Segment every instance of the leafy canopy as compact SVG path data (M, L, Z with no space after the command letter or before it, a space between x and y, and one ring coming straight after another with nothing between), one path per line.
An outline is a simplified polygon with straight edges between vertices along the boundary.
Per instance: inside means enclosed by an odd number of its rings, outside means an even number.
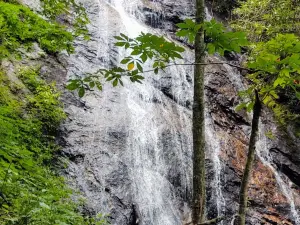
M292 33L299 34L300 28L300 6L298 0L249 0L245 1L240 1L241 6L233 11L236 17L232 24L233 28L238 30L248 32L248 37L251 41L255 41L270 40L270 38L274 38L277 34L282 33Z
M259 42L251 53L247 64L249 68L256 71L248 76L252 83L247 91L241 94L243 95L247 95L251 94L253 89L258 89L264 103L274 111L277 118L283 123L286 118L294 119L299 116L292 114L280 104L281 93L285 90L290 90L290 93L294 92L293 96L299 100L300 100L300 42L299 38L293 34L279 34L274 38L266 42ZM250 100L247 104L250 110L253 105Z

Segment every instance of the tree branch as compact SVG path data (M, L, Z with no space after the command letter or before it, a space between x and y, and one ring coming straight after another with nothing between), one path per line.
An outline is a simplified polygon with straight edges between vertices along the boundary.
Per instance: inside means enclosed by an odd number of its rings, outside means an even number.
M245 70L252 72L257 72L250 69L236 65L233 64L228 62L212 62L210 63L188 63L172 64L166 65L165 68L167 67L176 66L186 66L201 65L205 66L210 65L219 65L226 64L230 66L238 69ZM153 69L149 70L143 72L145 73L150 72L152 72L155 70Z
M223 217L218 217L211 220L206 221L201 223L196 224L198 225L211 225L216 224L224 220L226 218L222 216ZM184 225L190 225L193 223L191 222L187 223Z
M204 222L197 225L209 225L216 224L220 222L226 218L224 217L217 217L217 218L210 220Z

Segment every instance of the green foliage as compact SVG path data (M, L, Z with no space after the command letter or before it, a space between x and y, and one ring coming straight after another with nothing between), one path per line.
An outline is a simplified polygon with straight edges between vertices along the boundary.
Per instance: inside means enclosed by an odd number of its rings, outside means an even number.
M274 37L279 33L292 33L299 34L300 28L300 8L299 1L291 0L249 0L245 1L240 1L241 6L233 12L237 18L232 22L232 27L238 30L244 31L248 33L248 38L252 41L257 41L268 40Z
M289 112L280 102L280 93L284 90L292 90L299 103L300 97L300 41L298 37L293 34L279 34L274 38L267 42L262 42L258 43L251 53L249 58L248 67L254 71L256 71L248 76L252 83L249 89L240 94L249 97L255 88L258 90L264 104L271 108L274 112L279 121L283 123L287 119L296 119L298 116Z
M69 80L69 84L67 85L67 89L72 90L78 90L79 97L84 96L85 90L89 90L95 87L102 91L102 83L98 80L103 79L108 82L112 82L112 86L123 85L122 77L129 77L131 81L141 83L144 78L143 73L148 72L153 72L158 75L159 70L163 70L170 65L176 65L176 59L183 59L182 54L185 50L184 48L176 45L175 43L167 41L164 37L157 36L149 33L141 33L137 38L133 39L121 33L119 36L115 36L116 41L115 46L122 47L131 52L128 56L121 60L120 64L125 66L123 67L116 67L109 69L100 69L96 74L89 74L84 78L79 77ZM227 32L224 26L214 20L204 23L203 25L197 24L192 19L187 19L182 23L177 24L180 29L177 33L177 36L186 38L193 43L197 32L203 26L206 35L205 39L207 40L207 50L209 54L213 54L217 52L223 55L225 51L233 51L240 52L240 47L248 44L244 33L240 32ZM144 64L151 64L152 69L145 71L144 68Z
M105 224L104 219L100 218L99 221L90 218L86 218L77 212L78 204L73 202L70 197L72 193L70 189L66 188L64 180L56 174L50 164L53 165L53 153L59 149L54 143L54 139L48 129L52 122L51 128L53 132L55 126L65 117L58 99L59 95L54 86L47 84L37 77L37 71L31 70L23 70L20 76L24 83L25 87L15 84L9 81L3 72L0 73L0 174L0 224L7 225L31 224L68 225Z
M180 29L176 34L177 36L182 37L187 37L189 42L193 43L195 39L196 34L201 27L203 26L205 36L206 48L209 54L213 54L217 51L220 55L224 55L224 52L227 51L231 52L232 51L239 53L240 51L240 47L248 45L248 40L247 42L246 35L242 32L237 32L227 31L223 24L219 23L214 19L210 21L206 21L203 25L197 24L191 19L187 19L182 23L176 24Z
M152 65L152 70L156 75L160 69L164 69L168 64L176 59L182 59L181 53L184 52L184 48L181 47L172 42L167 41L164 37L160 37L149 33L141 33L137 38L133 39L121 33L120 36L115 36L116 41L115 46L122 47L130 51L130 55L122 59L120 63L124 67L116 67L109 69L100 69L94 74L87 74L87 77L83 78L75 78L70 80L66 88L70 90L78 90L79 97L81 97L85 94L85 90L89 90L95 87L102 91L102 85L99 79L103 79L108 82L112 82L113 87L119 85L117 84L123 85L122 78L129 77L130 81L141 83L144 78L143 74L144 70L143 65L148 62Z
M55 130L63 119L65 119L65 115L62 107L62 103L58 100L60 96L60 93L56 91L55 83L48 84L43 80L38 77L38 70L31 68L20 70L19 77L26 86L30 91L33 95L27 95L27 107L26 109L28 114L33 118L40 120L43 124L48 132Z
M9 56L14 52L15 53L19 51L21 47L27 48L31 46L33 42L37 42L41 48L50 53L55 53L62 50L66 50L71 54L74 50L72 44L73 38L72 34L66 30L66 28L56 23L51 23L43 19L39 16L33 12L27 7L3 2L1 2L0 0L0 60Z

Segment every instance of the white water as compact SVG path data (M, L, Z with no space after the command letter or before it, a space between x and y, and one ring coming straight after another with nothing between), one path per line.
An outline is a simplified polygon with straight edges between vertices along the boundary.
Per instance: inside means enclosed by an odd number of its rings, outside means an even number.
M156 113L157 109L153 108L151 104L148 105L143 102L150 102L152 97L155 95L155 90L152 90L152 85L147 84L147 79L143 85L139 85L140 92L142 89L142 99L136 99L135 93L131 89L128 93L128 104L134 123L131 125L134 131L129 138L130 142L129 147L134 150L131 158L135 159L133 163L132 176L136 200L139 206L139 212L142 218L141 221L143 224L164 225L175 225L183 222L175 202L176 196L174 196L174 191L166 178L166 168L168 168L164 161L162 152L158 145L158 138L157 125L153 118L148 116ZM209 151L212 158L214 172L213 187L215 187L213 191L214 200L216 204L218 216L224 215L226 206L221 184L222 165L219 157L221 150L220 144L214 133L213 123L211 118L206 111L206 125L207 151ZM128 12L134 13L137 1L133 5L127 4L124 7L124 1L120 0L114 0L112 5L118 12L126 29L127 33L130 37L136 37L142 32L146 32L150 30L137 21L132 15L128 15ZM173 89L174 100L178 102L184 101L181 96L186 96L184 90ZM172 67L168 69L170 74L183 74L188 70L192 68L176 67ZM186 134L190 132L186 117L182 116L183 112L178 107L181 123L178 124L183 124L182 129L186 130ZM187 189L191 182L188 171L183 170L183 183ZM181 149L175 153L178 154L183 162L185 161ZM211 20L212 17L206 8L207 20ZM164 117L167 118L169 111L162 109L165 113ZM150 146L151 150L145 154L145 150ZM173 135L176 135L176 128L173 129ZM170 124L174 122L170 118ZM185 146L185 148L191 148L191 146ZM160 102L160 96L157 96Z
M134 202L138 208L139 217L140 224L147 225L178 225L182 224L182 212L178 209L180 208L188 214L189 210L187 205L179 206L180 200L175 194L174 186L170 182L168 178L169 172L173 165L169 165L168 158L166 158L167 152L163 151L162 141L160 136L163 124L167 123L169 124L171 136L175 137L178 133L178 129L181 129L183 133L190 133L189 126L182 126L182 124L187 124L188 119L184 114L181 107L176 108L180 117L176 125L169 114L172 109L167 109L162 105L157 106L151 103L154 96L158 102L162 102L163 95L158 95L156 90L151 83L151 79L147 79L147 74L144 74L146 78L142 84L134 84L126 85L127 104L130 116L129 124L130 129L127 146L130 153L127 160L131 160L130 164L129 175L132 181L132 190L134 198ZM127 12L134 12L137 3L133 4L120 0L116 0L111 2L112 7L118 12L126 30L126 34L131 37L136 37L142 32L147 32L149 29L141 24L131 15ZM173 150L167 150L178 157L179 162L178 166L181 167L180 182L183 188L190 186L190 169L185 165L188 165L187 159L182 153L182 149L175 145ZM190 142L185 148L189 150L191 147ZM121 59L125 52L120 52ZM165 121L162 125L159 120ZM178 70L172 72L178 73Z
M213 163L213 169L214 173L213 184L211 185L214 189L212 191L212 197L216 205L217 211L217 216L224 216L225 214L226 204L222 189L221 178L222 172L224 172L223 169L222 163L220 159L221 150L221 146L218 137L216 137L216 131L214 130L214 126L213 121L211 117L207 111L205 113L205 119L206 117L205 124L205 135L207 147L207 149L210 154L211 159ZM222 220L219 224L223 225L223 221Z
M296 224L300 224L300 216L298 211L296 210L294 197L293 195L293 191L290 187L288 183L289 183L289 179L284 175L277 171L272 164L272 158L270 154L269 155L268 141L269 143L267 136L266 138L265 132L264 125L260 123L259 142L258 140L257 145L256 152L259 158L263 163L263 164L269 168L270 168L274 175L277 183L282 193L286 198L288 203L290 204L291 216L292 216L295 223Z
M176 167L181 168L179 179L182 188L190 189L191 183L191 158L183 154L183 150L186 152L191 152L191 138L180 147L175 146L170 149L164 150L161 145L161 132L163 124L169 123L170 133L172 138L176 137L178 133L187 135L191 134L191 129L190 118L185 115L185 108L177 105L173 108L166 108L162 105L155 106L150 103L154 97L161 103L165 97L163 94L158 94L158 91L150 84L152 79L145 79L144 85L125 84L124 93L126 96L126 104L130 112L128 122L130 129L126 151L128 155L129 165L132 165L129 169L130 178L132 182L132 190L134 193L134 201L138 206L138 211L141 216L140 221L142 225L177 225L182 224L182 211L189 213L188 205L179 206L181 200L176 195L176 191L168 178L169 173L172 168L166 156L166 151L177 156L179 161ZM222 163L219 156L221 149L219 139L215 136L215 132L210 115L206 114L206 122L207 148L210 153L214 169L214 176L213 181L215 185L214 194L218 215L224 215L226 205L223 194L221 185ZM126 31L126 34L132 37L139 35L141 31L146 32L150 30L146 27L135 19L136 13L136 6L140 0L132 1L113 0L108 3L118 12ZM179 73L181 78L180 80L172 79L172 83L173 100L180 102L184 102L183 96L187 97L184 87L177 89L173 87L185 82L185 74L191 72L191 68L173 67L168 69L167 73L172 76ZM262 160L267 166L271 166L280 187L290 203L292 214L299 225L299 215L298 215L295 209L294 201L291 190L284 180L271 165L271 159L266 160ZM239 90L244 88L239 75L230 67L225 65L231 77L231 81ZM177 115L178 121L175 121L170 115L174 110ZM97 57L103 54L103 49L98 48ZM94 122L95 124L99 116L102 117L101 113L95 115ZM93 136L91 148L94 146L94 141L95 137ZM99 20L103 19L103 14L99 14ZM120 58L122 58L124 52L120 52ZM113 160L117 162L117 154ZM260 149L267 151L266 147ZM191 88L188 84L186 88ZM109 29L109 26L103 30Z

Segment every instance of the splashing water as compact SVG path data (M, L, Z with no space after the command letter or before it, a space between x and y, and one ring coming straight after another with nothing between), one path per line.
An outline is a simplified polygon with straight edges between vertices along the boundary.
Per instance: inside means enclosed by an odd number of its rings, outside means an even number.
M169 114L172 109L167 109L162 104L156 105L152 104L154 97L156 102L162 102L165 97L162 93L158 94L157 89L151 84L152 79L146 77L143 84L134 85L136 84L125 85L125 92L127 96L126 103L130 113L129 125L130 129L127 144L128 159L130 163L129 175L132 182L132 189L134 201L138 208L140 223L146 225L178 225L182 224L182 210L189 211L186 202L183 207L179 196L176 196L177 191L174 185L174 179L170 177L170 170L172 170L174 165L169 165L169 157L176 158L180 171L177 178L180 185L187 188L190 184L190 177L191 171L189 165L190 158L184 155L182 146L175 145L172 149L163 149L168 147L163 145L162 129L166 129L162 124L169 124L169 135L175 139L180 138L179 131L186 134L190 132L188 124L189 119L185 115L185 107L177 107L176 110L180 117L176 123L171 119ZM135 8L130 9L131 5L121 0L114 0L111 4L114 9L118 12L129 36L134 37L138 36L141 32L147 32L148 28L139 23L138 21L128 14L128 12L134 12ZM184 147L186 151L191 152L191 143L187 143ZM171 72L167 69L167 74ZM124 55L124 52L119 53Z
M205 125L206 142L210 155L211 153L211 158L213 162L213 166L214 176L212 186L214 188L212 191L212 196L213 200L216 205L217 213L217 217L224 216L225 214L226 204L225 199L223 193L221 181L221 176L223 169L222 163L220 159L221 147L218 137L216 137L214 127L213 121L206 109L205 115L205 119L206 127ZM223 221L222 220L219 224L223 225Z

